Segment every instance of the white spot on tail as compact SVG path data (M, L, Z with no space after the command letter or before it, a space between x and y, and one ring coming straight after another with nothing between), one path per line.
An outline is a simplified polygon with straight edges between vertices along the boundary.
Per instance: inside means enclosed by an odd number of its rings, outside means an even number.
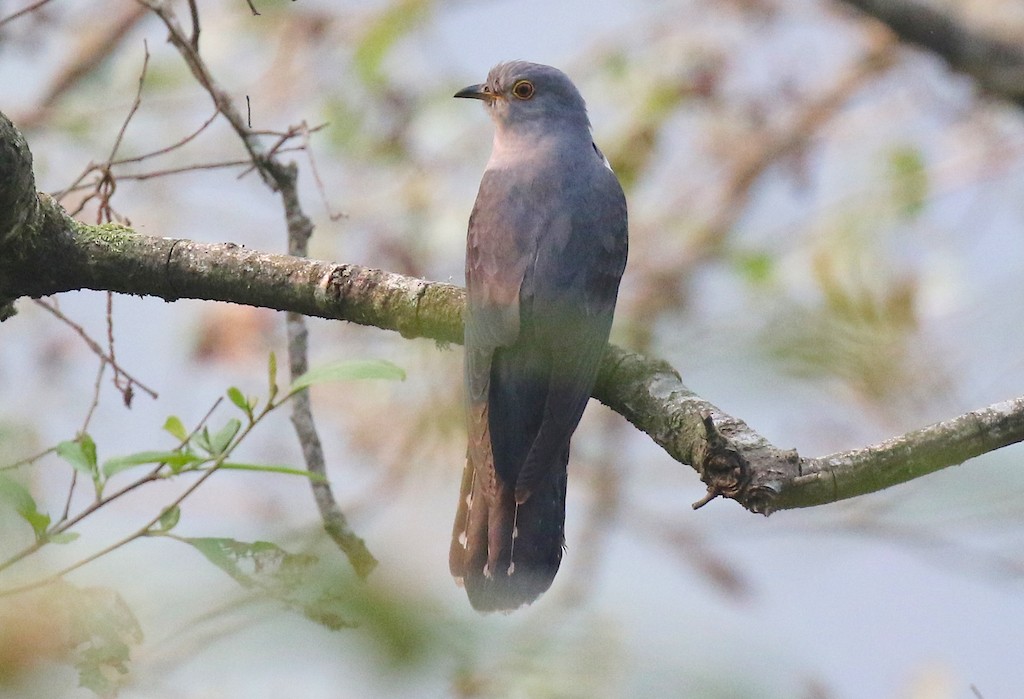
M515 562L514 560L515 544L516 539L518 536L518 529L517 524L519 503L516 503L515 506L512 531L510 550L510 564L507 573L509 575L513 574Z
M468 538L467 533L468 532L464 531L459 534L458 539L458 543L464 548L466 548L468 543Z
M596 143L592 142L592 146L597 155L601 158L604 166L610 171L614 172L610 163L608 159L598 147Z

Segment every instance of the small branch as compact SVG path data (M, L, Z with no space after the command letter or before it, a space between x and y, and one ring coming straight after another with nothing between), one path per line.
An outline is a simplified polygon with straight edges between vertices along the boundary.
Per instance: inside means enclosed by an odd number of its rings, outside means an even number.
M35 11L44 5L50 2L52 0L37 0L37 1L28 6L21 9L7 16L0 19L0 28L3 28L7 24L19 18Z

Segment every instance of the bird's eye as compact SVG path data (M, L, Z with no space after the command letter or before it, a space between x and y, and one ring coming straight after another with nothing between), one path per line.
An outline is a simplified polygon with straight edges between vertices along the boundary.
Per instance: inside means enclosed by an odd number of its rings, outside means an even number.
M516 82L512 89L512 94L517 98L523 100L528 100L533 97L535 90L533 83L528 80L523 79Z

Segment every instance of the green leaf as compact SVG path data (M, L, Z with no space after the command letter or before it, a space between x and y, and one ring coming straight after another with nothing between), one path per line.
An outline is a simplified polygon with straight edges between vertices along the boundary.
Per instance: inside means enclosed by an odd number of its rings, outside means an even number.
M341 381L371 379L398 380L404 380L406 376L404 370L392 363L385 360L343 360L312 369L295 379L289 389L289 393L294 393L315 384L332 381Z
M211 434L205 426L197 436L196 441L198 445L212 456L218 456L224 453L229 446L232 440L237 434L241 427L241 423L239 420L232 418L219 430L215 433Z
M180 419L176 416L173 415L168 417L163 426L163 429L180 441L185 442L188 438L188 433Z
M277 377L277 362L275 353L271 352L268 359L268 383L269 387L268 396L268 403L272 403L278 392Z
M139 465L165 463L171 466L175 473L179 472L184 465L204 461L205 458L188 451L145 451L119 457L114 457L105 461L102 466L102 472L107 479L117 473Z
M175 527L180 520L180 507L176 505L165 510L161 515L158 522L158 531L163 532L169 531Z
M236 419L231 419L218 431L210 436L209 440L213 453L219 455L224 453L228 448L230 444L241 428L241 422Z
M75 532L62 532L47 536L47 541L56 544L67 544L79 538L79 533Z
M234 405L242 410L247 414L251 414L251 409L252 407L246 398L238 388L231 386L227 391L227 395L229 399Z
M97 464L98 464L96 444L88 433L82 433L78 440L81 445L82 450L85 455L90 467L93 471L98 473Z
M96 460L96 452L95 445L90 438L88 441L89 447L87 447L84 436L80 441L63 441L57 445L56 450L58 455L73 466L76 470L96 480L99 476Z
M917 147L909 145L895 148L889 154L888 163L891 182L891 196L900 213L907 218L913 218L923 210L930 188L927 168L922 151Z
M304 477L316 482L327 482L326 478L319 474L313 473L306 470L294 468L282 465L263 465L229 462L225 462L221 464L220 468L225 469L277 473Z
M735 258L736 265L740 273L751 283L757 285L762 285L771 280L775 270L775 261L768 252L756 251L738 253Z
M384 59L393 46L408 32L418 26L429 10L431 4L426 0L398 0L380 13L355 47L354 65L362 80L369 85L374 85L382 81L381 68Z
M45 539L46 531L52 521L48 514L39 512L36 502L27 488L20 483L0 473L0 499L12 506L15 510L32 528L37 540Z

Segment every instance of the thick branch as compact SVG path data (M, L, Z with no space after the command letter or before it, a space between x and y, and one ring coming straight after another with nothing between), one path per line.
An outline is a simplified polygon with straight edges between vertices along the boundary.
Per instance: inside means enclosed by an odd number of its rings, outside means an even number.
M211 244L145 236L120 226L88 226L72 220L49 196L26 197L16 189L33 186L31 178L10 170L31 167L27 149L3 137L4 119L0 118L0 277L0 299L47 295L75 289L96 289L175 300L186 298L226 301L363 324L400 332L405 337L426 337L445 343L461 343L463 290L459 287L356 266L257 252L232 244ZM801 459L795 451L778 449L750 428L689 391L670 365L609 345L593 395L649 435L675 459L693 467L708 486L709 497L722 495L735 499L751 511L767 514L778 509L812 506L878 490L950 466L992 450L1024 440L1024 398L999 404L871 447L814 459Z
M918 0L841 0L884 23L904 41L923 47L944 59L951 68L969 75L984 89L1008 101L1024 107L1024 48L1019 44L1001 41L972 30L944 11L935 8L933 3L925 3Z

